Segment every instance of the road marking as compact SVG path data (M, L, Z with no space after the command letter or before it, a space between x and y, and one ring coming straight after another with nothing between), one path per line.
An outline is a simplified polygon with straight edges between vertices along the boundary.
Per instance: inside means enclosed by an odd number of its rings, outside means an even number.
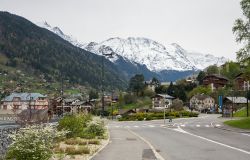
M156 126L153 125L147 125L152 128Z
M196 127L200 127L200 125L196 125Z
M150 142L145 139L141 136L129 129L128 130L128 131L139 138L146 143L147 143L150 148L151 148L155 155L156 156L157 160L165 160L156 150Z
M185 127L185 124L182 124L181 127Z
M205 127L211 127L209 125L205 125Z
M116 128L120 128L120 126L115 126Z
M241 133L243 134L241 135L250 136L250 134Z
M219 124L214 125L217 127L218 127L222 126Z
M138 128L139 126L134 125L136 126L133 127Z
M246 150L240 149L232 146L226 145L228 144L223 144L223 143L212 140L204 137L193 134L188 132L184 130L179 127L177 128L179 129L173 129L173 130L186 134L199 138L210 142L213 143L223 146L228 148L242 152L246 154L250 155L250 152L248 151L244 151Z

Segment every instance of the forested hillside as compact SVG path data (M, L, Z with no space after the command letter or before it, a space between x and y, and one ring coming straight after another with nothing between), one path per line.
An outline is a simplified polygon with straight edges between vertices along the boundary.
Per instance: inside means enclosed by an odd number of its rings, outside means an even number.
M42 75L46 81L60 81L62 77L73 84L89 85L95 88L100 88L101 84L101 80L102 60L101 56L96 55L74 46L53 33L45 29L39 27L24 18L5 12L0 12L0 53L1 61L0 68L2 73L8 72L8 68L20 70L26 73L37 77ZM126 85L126 81L123 75L120 74L114 65L104 58L104 81L105 87L111 86L111 84L117 88L122 88Z

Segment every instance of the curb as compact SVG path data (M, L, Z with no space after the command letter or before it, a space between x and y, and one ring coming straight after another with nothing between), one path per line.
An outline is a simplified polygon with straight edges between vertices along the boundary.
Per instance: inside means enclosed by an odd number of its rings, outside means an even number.
M238 130L236 129L231 129L223 127L218 127L213 125L213 123L210 124L215 128L227 131L239 133L250 133L250 131L246 130L247 131L241 130L236 131Z
M108 138L107 142L101 147L99 148L97 152L96 152L91 156L90 156L88 160L91 160L93 158L100 152L109 144L110 140L110 134L108 129L107 127Z

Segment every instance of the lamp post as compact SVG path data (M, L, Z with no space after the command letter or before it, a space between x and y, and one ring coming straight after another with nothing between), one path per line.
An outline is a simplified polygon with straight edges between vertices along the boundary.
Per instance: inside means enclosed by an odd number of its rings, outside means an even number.
M102 56L102 81L101 85L102 91L102 108L101 117L104 117L104 57L112 58L113 56L113 52L111 53L106 53L108 54L103 53Z

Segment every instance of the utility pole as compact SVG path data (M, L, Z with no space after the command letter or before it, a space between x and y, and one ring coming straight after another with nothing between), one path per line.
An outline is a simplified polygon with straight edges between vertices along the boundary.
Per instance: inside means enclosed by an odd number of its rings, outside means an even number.
M250 91L248 89L246 97L247 99L247 117L249 117L249 107L248 103L250 98Z
M61 113L63 117L64 115L64 105L63 102L64 104L63 100L63 96L64 92L63 87L63 76L61 72L61 98L62 98L61 102L62 112Z
M104 56L110 58L114 57L113 56L113 53L105 54L103 52L102 57L102 81L101 85L102 91L102 108L101 117L104 117L104 108L105 110L104 105Z

